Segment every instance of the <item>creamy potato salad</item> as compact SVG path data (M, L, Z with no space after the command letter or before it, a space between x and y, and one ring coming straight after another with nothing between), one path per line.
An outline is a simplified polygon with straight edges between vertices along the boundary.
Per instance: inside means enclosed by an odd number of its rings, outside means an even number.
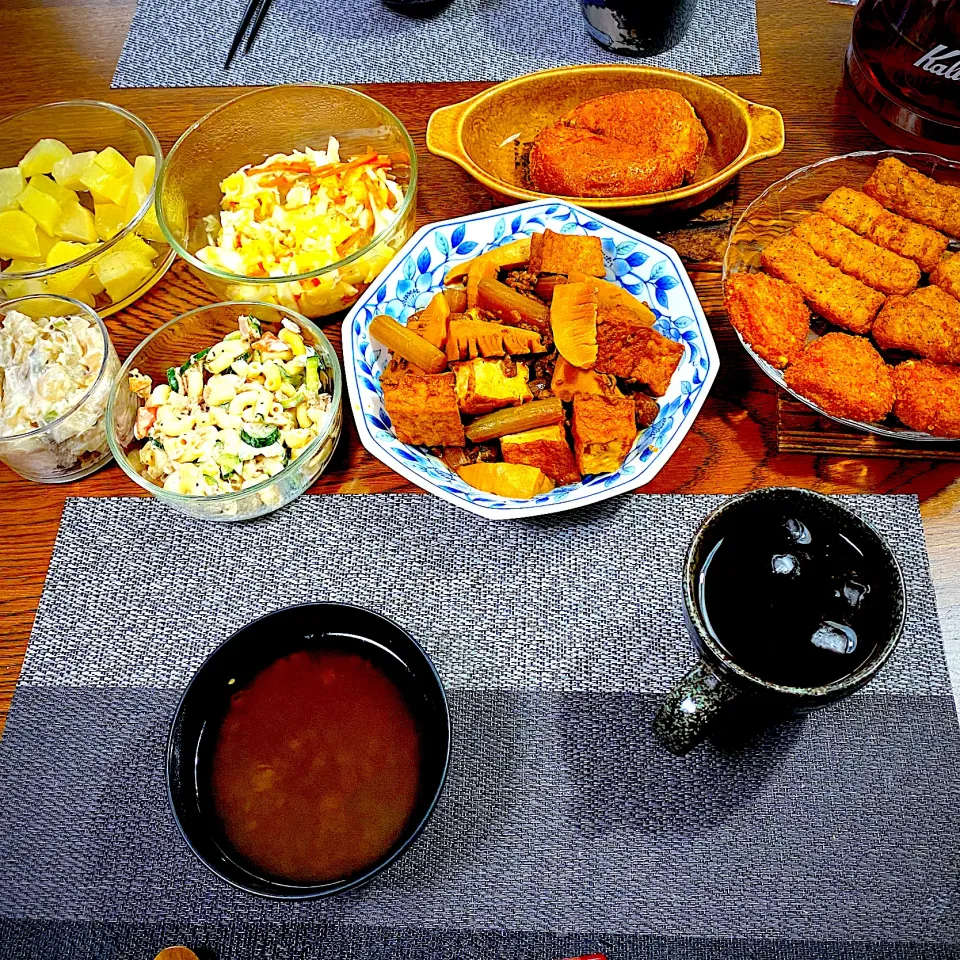
M64 479L80 464L90 465L109 456L104 424L107 393L111 384L110 368L96 390L91 391L104 364L104 350L108 345L97 323L85 316L30 316L11 309L0 324L0 456L19 472L34 479ZM119 365L111 346L108 359L114 373ZM29 436L21 436L48 425L51 429ZM76 412L60 420L83 400Z
M341 162L338 140L331 138L325 151L311 150L271 156L261 164L244 166L220 183L223 196L220 215L207 217L208 245L197 251L197 257L206 264L240 276L255 278L286 277L328 267L360 250L396 219L404 198L403 188L392 177L392 162L389 156L372 153ZM353 298L391 259L395 250L383 242L346 267L309 280L276 284L238 285L230 290L231 298L270 299L310 315L338 308Z
M237 331L167 370L164 380L158 384L135 368L129 374L129 388L141 400L134 429L136 439L145 441L138 454L142 474L171 492L195 496L205 496L247 489L277 474L325 429L332 414L324 364L314 347L305 343L299 327L285 317L276 333L251 316L239 316Z

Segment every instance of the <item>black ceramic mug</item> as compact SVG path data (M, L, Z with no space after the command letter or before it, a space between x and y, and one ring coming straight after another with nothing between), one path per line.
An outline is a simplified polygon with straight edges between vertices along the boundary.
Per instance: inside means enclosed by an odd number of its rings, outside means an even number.
M810 491L791 488L767 488L730 499L706 518L691 542L685 558L682 588L687 625L699 661L671 688L654 721L654 734L672 753L685 754L709 735L729 703L751 697L749 708L772 718L783 712L808 710L846 697L869 682L889 659L901 636L905 614L905 588L899 564L881 535L869 524L832 499ZM795 686L767 681L744 667L717 638L704 611L700 587L701 576L709 557L727 531L769 515L771 507L783 507L784 515L812 519L857 544L871 572L872 588L884 599L875 635L868 639L875 645L866 660L846 676L818 686ZM743 604L757 599L743 596Z
M656 3L639 3L635 0L579 0L589 35L602 46L616 53L629 56L647 57L666 51L677 45L687 33L699 0L660 0Z

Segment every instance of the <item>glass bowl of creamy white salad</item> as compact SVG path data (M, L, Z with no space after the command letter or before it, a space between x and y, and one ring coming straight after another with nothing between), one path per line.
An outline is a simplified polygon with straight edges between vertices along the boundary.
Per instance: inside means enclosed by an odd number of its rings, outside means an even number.
M119 466L133 481L181 513L205 520L230 521L251 519L279 509L305 491L330 462L342 430L342 377L337 355L321 330L305 317L283 307L253 302L229 302L200 307L176 318L154 332L131 353L116 378L107 405L107 439Z
M25 479L48 483L68 482L90 474L111 460L111 453L106 433L106 408L113 381L121 366L105 325L94 310L77 300L60 296L34 295L0 303L0 460Z

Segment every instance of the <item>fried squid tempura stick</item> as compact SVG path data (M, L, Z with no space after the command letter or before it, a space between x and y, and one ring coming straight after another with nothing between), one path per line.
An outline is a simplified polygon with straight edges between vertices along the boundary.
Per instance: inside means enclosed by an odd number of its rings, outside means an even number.
M848 276L817 255L809 245L789 233L779 237L764 249L761 256L763 266L773 276L796 285L814 311L829 321L854 333L863 334L869 332L876 316L884 302L884 295L872 289L853 277Z
M960 255L956 255L948 259L941 261L931 274L930 283L938 286L956 299L960 301Z
M871 240L879 246L914 261L927 274L934 269L945 251L949 241L946 236L931 228L914 222L887 210L878 202L864 193L844 186L831 193L820 207L821 212L850 230Z
M907 297L891 296L875 321L873 332L874 338L881 349L905 350L941 363L960 364L960 304L936 285L919 288Z
M913 262L887 250L853 232L824 214L814 212L795 226L792 234L810 245L814 252L847 274L884 293L904 295L915 289L920 281L920 268Z
M892 156L879 161L876 169L864 185L864 192L886 207L911 219L937 229L953 237L960 237L960 188L938 183Z

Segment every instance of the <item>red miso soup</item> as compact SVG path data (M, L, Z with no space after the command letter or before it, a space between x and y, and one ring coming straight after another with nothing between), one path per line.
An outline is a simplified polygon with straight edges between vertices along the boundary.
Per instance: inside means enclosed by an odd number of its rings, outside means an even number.
M421 769L421 744L416 720L384 652L383 664L352 651L311 650L292 653L270 664L233 696L213 744L210 772L211 799L228 845L256 872L287 881L325 883L359 874L387 854L402 835L417 802Z

